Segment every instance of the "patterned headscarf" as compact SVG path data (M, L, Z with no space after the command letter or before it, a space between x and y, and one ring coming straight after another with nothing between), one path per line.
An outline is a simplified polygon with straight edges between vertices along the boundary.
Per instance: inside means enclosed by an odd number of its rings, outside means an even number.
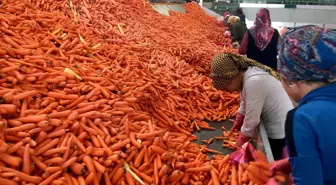
M323 81L334 82L336 79L336 32L316 26L310 25L300 27L287 31L282 37L278 46L279 59L278 64L278 70L282 76L291 81L298 81L302 80L309 81Z
M229 16L230 16L230 12L225 12L224 15L224 17Z
M271 68L260 63L254 60L246 58L246 57L234 54L228 53L223 53L214 57L214 58L211 64L211 72L210 76L213 80L213 82L214 86L218 89L225 89L236 75L240 72L245 71L250 67L257 67L264 70L276 78L279 79L278 73Z
M271 26L271 22L269 10L265 8L262 8L257 12L256 19L254 23L254 26L250 28L250 32L253 37L255 41L255 45L262 51L265 49L270 42L272 38L274 33L274 29Z

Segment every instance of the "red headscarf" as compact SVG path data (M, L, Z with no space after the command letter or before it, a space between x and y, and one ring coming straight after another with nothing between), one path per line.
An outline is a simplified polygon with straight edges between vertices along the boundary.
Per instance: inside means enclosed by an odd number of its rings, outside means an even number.
M270 42L272 38L274 33L274 29L271 26L271 21L270 17L269 10L265 8L262 8L257 12L256 19L252 28L250 28L250 32L252 35L255 41L256 46L262 51L265 49Z

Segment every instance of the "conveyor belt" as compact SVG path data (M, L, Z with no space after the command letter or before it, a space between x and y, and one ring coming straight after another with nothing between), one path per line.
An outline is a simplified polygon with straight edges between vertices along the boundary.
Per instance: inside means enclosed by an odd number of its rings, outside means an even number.
M173 10L172 11L185 13L185 10L182 4L152 4L152 8L157 12L163 15L169 16L169 10Z
M223 132L222 127L223 125L228 131L232 126L232 122L228 121L225 121L221 122L209 122L209 126L216 128L216 130L202 130L199 132L195 131L193 134L197 136L199 140L195 141L195 142L201 145L206 145L206 144L201 141L204 140L208 140L217 136L223 136ZM274 160L273 156L268 139L265 129L263 124L261 123L258 128L258 134L256 140L252 140L252 144L255 148L264 152L269 162L273 161ZM233 149L225 148L222 147L223 141L218 141L214 140L211 144L206 146L208 147L208 148L216 150L223 153L224 155L232 153L234 151ZM208 153L206 154L211 158L212 154Z
M201 145L206 145L206 144L201 141L202 140L208 140L217 136L223 136L223 132L221 127L223 126L227 129L230 129L232 126L232 122L228 121L224 121L222 122L209 122L209 125L212 127L216 128L216 130L202 130L199 132L195 131L194 133L198 138L198 140L194 142L196 142ZM222 147L223 141L216 141L214 138L214 141L209 145L208 146L207 144L208 148L216 150L222 152L224 155L232 153L234 151L233 149L225 148ZM211 155L212 154L208 153L208 156L211 157Z
M176 12L180 12L184 13L186 12L183 6L183 4L179 3L152 3L152 8L157 12L163 15L169 16L169 15L168 11L171 10ZM222 17L222 16L211 10L207 8L203 7L201 7L204 11L207 14L214 17L218 18Z

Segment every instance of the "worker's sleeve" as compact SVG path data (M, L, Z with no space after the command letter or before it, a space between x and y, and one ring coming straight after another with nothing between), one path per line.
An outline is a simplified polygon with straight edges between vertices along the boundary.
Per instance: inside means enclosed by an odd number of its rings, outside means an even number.
M238 31L238 27L237 24L233 24L231 30L231 38L232 42L234 42L238 41L238 33L237 35Z
M241 55L245 55L247 51L248 41L248 32L246 32L243 38L239 48L239 52Z
M263 108L265 99L266 97L266 93L265 89L266 89L263 84L265 83L260 82L260 79L258 78L253 78L244 83L245 88L244 86L245 93L244 91L245 101L245 117L243 125L241 129L242 134L249 137L254 137L257 126L259 125L261 113Z
M243 97L241 92L240 97L240 106L238 110L238 113L242 115L245 115L245 109L244 96Z
M295 112L296 108L288 113L286 121L286 133L287 145L289 150L290 156L290 162L292 166L292 173L294 180L295 185L305 185L309 184L314 185L323 185L323 179L322 166L318 149L317 144L317 139L313 129L310 122L316 120L310 120L308 113L302 113L298 111Z

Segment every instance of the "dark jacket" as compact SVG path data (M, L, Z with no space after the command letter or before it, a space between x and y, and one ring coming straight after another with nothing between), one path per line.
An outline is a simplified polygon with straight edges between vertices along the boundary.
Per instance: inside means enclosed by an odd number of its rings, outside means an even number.
M246 54L248 58L253 59L259 62L276 70L277 70L277 45L279 37L279 33L276 28L275 30L274 28L274 33L271 41L270 42L262 52L255 44L255 41L253 37L250 32L249 30L248 33L248 39L247 50Z
M246 24L243 22L237 22L239 23L235 23L231 25L229 30L231 35L232 42L237 42L241 43L242 40L247 30Z
M241 14L237 16L240 18L240 21L245 23L246 18L245 15L246 14Z
M290 158L290 162L292 166L292 174L296 185L336 185L336 122L336 83L335 83L314 90L308 93L299 103L298 107L288 112L285 128L287 145L289 150Z

